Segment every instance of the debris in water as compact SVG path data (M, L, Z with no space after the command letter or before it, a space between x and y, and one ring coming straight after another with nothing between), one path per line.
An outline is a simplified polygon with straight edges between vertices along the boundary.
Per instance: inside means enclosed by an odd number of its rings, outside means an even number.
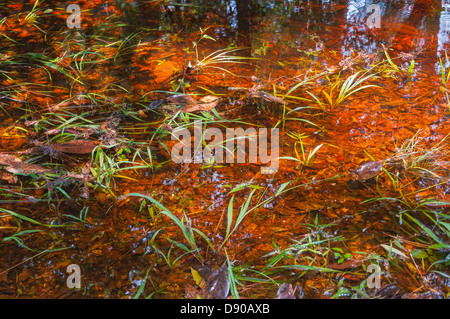
M284 283L282 285L281 284L277 292L277 299L296 299L295 297L294 290L292 286L292 284Z
M353 181L356 181L363 182L375 177L382 171L385 160L378 160L376 161L370 161L365 163L361 165L355 170L351 172L351 177Z
M76 141L65 142L67 143L53 144L49 144L45 145L45 146L64 153L79 154L90 154L98 145L98 143L94 141L90 140L74 140Z
M23 175L36 174L49 172L51 170L40 167L39 165L26 163L19 158L9 154L0 154L0 165L6 165L6 171L15 174L25 174Z
M217 106L219 102L219 98L215 96L204 96L198 101L200 102L190 105L188 105L184 108L181 110L184 112L205 111L208 112L210 111Z

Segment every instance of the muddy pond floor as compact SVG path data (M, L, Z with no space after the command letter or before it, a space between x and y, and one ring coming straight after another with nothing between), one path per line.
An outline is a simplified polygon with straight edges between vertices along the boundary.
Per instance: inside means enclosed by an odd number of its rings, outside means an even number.
M78 1L80 23L77 27L77 7L71 12L63 1L3 1L0 8L0 298L246 298L409 298L448 298L450 291L450 87L449 30L447 4L436 1L379 2L376 6L363 1Z

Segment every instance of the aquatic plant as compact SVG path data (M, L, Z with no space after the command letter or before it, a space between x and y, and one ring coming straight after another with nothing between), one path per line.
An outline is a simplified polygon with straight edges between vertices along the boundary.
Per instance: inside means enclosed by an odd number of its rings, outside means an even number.
M450 71L445 74L445 71L443 63L441 58L439 58L440 63L441 75L442 86L440 86L440 90L441 92L442 90L445 95L447 106L449 109L450 111L450 98L449 93L448 95L449 90L447 86L447 83L450 76ZM447 54L447 52L445 54L446 56L446 60L448 66L449 60Z
M299 162L304 166L311 166L312 164L313 159L317 153L323 145L323 144L318 145L313 149L310 150L308 154L306 154L305 148L304 146L303 139L307 138L308 136L304 134L298 133L294 133L290 132L292 133L287 133L287 135L295 139L294 150L296 157L297 158L289 157L280 157L280 159L288 159L293 160ZM301 156L298 152L297 148L297 144L301 145L300 146L301 152Z

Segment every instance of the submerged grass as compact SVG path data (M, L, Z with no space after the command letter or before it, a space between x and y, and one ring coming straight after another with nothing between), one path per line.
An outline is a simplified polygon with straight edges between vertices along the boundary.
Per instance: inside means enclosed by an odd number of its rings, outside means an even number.
M391 163L400 163L404 173L400 176L385 169L384 173L388 178L389 184L385 185L382 190L380 178L377 183L377 189L380 196L365 200L361 203L370 203L379 202L384 204L380 207L395 211L400 229L412 239L416 241L415 245L424 248L411 255L411 258L421 258L423 263L424 258L430 258L428 272L432 268L439 270L450 264L447 257L450 252L450 217L448 213L449 202L438 198L437 187L448 184L449 167L448 162L448 150L446 146L447 136L435 144L427 147L424 138L419 130L413 137L404 141L389 161ZM429 185L425 187L421 186L425 181ZM389 254L392 253L393 248L388 248ZM404 255L400 250L397 254Z
M213 52L201 59L200 60L198 49L198 44L204 40L216 41L215 39L207 34L206 33L209 28L204 29L200 28L200 32L198 34L196 39L191 43L195 51L195 60L193 65L189 60L188 68L190 72L194 72L198 73L206 69L213 69L235 75L227 69L218 65L242 63L246 60L252 59L254 58L237 56L233 55L238 51L244 50L246 48L230 48L220 49Z
M398 160L402 162L403 166L406 171L415 173L422 178L435 178L445 180L450 170L450 151L447 146L448 140L450 134L446 136L437 143L430 147L427 147L426 142L426 138L423 134L423 130L419 130L414 136L404 141L400 147L398 147L395 153L392 157L393 160Z
M77 139L89 129L89 138L97 138L106 127L117 134L117 138L96 149L88 158L91 162L86 176L91 190L114 194L119 180L138 182L138 177L164 173L164 167L170 160L155 159L155 154L163 149L170 154L168 137L173 129L192 128L196 120L201 120L205 128L211 126L224 128L239 125L255 125L255 116L247 120L234 117L236 113L230 103L220 111L193 113L181 111L168 115L158 109L149 111L149 102L168 93L173 94L182 87L184 92L197 87L195 82L188 83L187 71L205 75L208 70L235 75L227 66L247 62L251 58L236 56L242 48L233 46L216 50L201 58L198 45L204 40L215 41L203 28L191 45L196 54L174 92L160 90L137 94L127 86L128 77L133 73L135 58L140 52L142 33L120 34L120 40L110 35L120 23L103 24L93 27L92 34L70 31L60 33L54 43L54 51L28 52L10 56L0 64L0 70L12 86L2 88L0 99L21 103L21 107L0 104L3 112L9 116L16 112L23 112L21 120L35 119L34 129L41 141L60 142ZM166 198L133 191L119 198L138 197L141 201L140 208L147 207L152 222L164 216L176 227L178 235L157 227L148 241L149 248L145 253L153 252L174 271L190 255L203 264L211 250L221 257L225 254L232 297L238 299L247 288L245 283L270 283L276 287L289 271L294 279L305 278L308 273L340 274L345 272L328 267L331 260L340 264L348 260L353 252L343 251L345 237L327 231L332 223L319 224L319 213L311 223L302 224L307 233L299 238L288 238L294 243L283 248L273 240L274 250L262 256L263 265L232 265L229 254L233 237L239 238L239 231L244 229L247 219L258 214L261 208L297 187L311 187L319 182L313 178L301 185L293 186L297 181L283 183L275 176L267 179L267 184L263 187L253 181L235 187L225 195L224 224L217 223L221 236L219 240L197 228L191 215L161 204ZM405 182L387 168L384 173L395 188L388 192L379 186L380 197L365 201L392 203L396 210L401 228L427 248L448 253L449 247L450 222L446 211L439 208L447 207L450 203L430 198L418 200L413 198L419 193L445 183L448 164L447 139L430 148L424 149L424 139L417 136L401 145L388 163L401 162L405 172L414 172L417 178L439 179L439 183L427 189L411 190L412 181ZM358 91L377 86L365 83L376 75L360 71L349 76L344 80L337 76L333 81L329 78L329 88L319 90L326 100L310 92L309 85L316 85L315 80L329 74L323 72L296 82L282 94L274 88L273 94L294 105L283 104L282 116L269 120L285 127L288 119L313 128L318 126L303 115L318 108L324 111L335 110ZM3 238L2 242L14 242L27 249L32 249L23 238L43 232L39 229L21 229L22 223L28 223L37 228L62 227L66 225L49 225L10 210L0 209L3 214L0 218L13 218L17 225L14 234ZM63 184L69 169L64 163L57 163L53 175L30 181L31 185L42 187L48 183L54 188L44 195L60 197L71 202L77 199L71 189ZM295 140L294 151L296 158L280 157L293 160L305 166L314 166L317 155L325 143L307 147L303 140L308 136L296 133L286 133ZM37 84L22 82L10 72L26 69L30 66L46 71L51 84L40 91L31 91ZM96 87L104 83L98 70L124 60L128 68L110 73L126 72L126 81L118 77L110 77L106 82L117 82L101 88ZM63 214L57 217L70 218L85 226L95 209L85 200L78 216ZM395 64L386 52L385 70L405 74L410 78L414 70L414 60L406 71ZM58 93L48 95L54 98L55 105L26 101L27 94L36 93L44 96L53 89ZM135 296L143 296L146 281L150 280L156 293L161 290L153 284L149 266ZM34 24L42 16L36 2L26 20ZM333 298L345 296L349 290L341 279L336 286ZM390 258L403 251L396 243L382 246L388 253ZM48 199L49 209L59 214L60 200ZM430 266L448 265L448 257L438 256ZM203 91L228 98L228 94L215 93L221 89L200 87ZM121 119L121 127L108 128L108 119ZM13 46L16 42L3 33L1 38ZM355 290L364 293L365 280ZM280 186L270 194L268 184ZM32 160L38 164L45 157L41 155ZM162 44L149 50L165 50ZM302 102L318 104L315 106L301 106ZM305 97L294 94L305 89ZM53 130L61 130L56 134L43 134ZM215 166L209 163L201 173ZM446 89L448 75L442 82ZM57 88L62 77L64 85ZM269 119L265 119L261 125L267 125ZM207 144L204 135L201 143ZM17 201L27 194L20 194ZM132 177L131 172L139 173Z

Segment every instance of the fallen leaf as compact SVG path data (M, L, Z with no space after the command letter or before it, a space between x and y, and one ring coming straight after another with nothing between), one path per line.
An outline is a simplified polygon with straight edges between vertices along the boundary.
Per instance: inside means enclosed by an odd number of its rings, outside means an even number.
M394 248L394 247L383 244L380 244L384 249L390 253L391 252L399 255L400 256L405 257L403 258L408 258L403 252L398 249Z
M48 172L51 170L43 168L38 165L26 163L20 162L22 163L16 163L13 165L6 167L6 171L7 171L14 174L21 174L28 175L33 173L36 174Z
M272 102L281 104L285 104L285 101L268 93L264 91L260 91L258 95L266 101L268 102Z
M350 172L353 180L363 182L370 179L375 177L380 173L381 173L383 168L384 162L384 160L379 160L375 161L372 161L366 162L361 165L356 169L355 170Z
M0 154L0 164L7 165L11 165L17 163L19 163L24 162L21 159L15 156L9 154L1 153Z
M201 299L223 299L227 298L230 290L230 286L228 278L228 267L225 261L221 267L213 271L205 281L205 284L202 289L201 294Z
M211 110L217 106L219 102L219 98L215 96L205 96L200 99L198 103L190 105L188 105L184 108L181 110L184 112L205 111L207 112Z
M292 286L292 284L284 283L282 285L281 284L277 292L277 299L296 299L295 297L294 290Z
M346 260L341 263L335 263L328 265L328 269L329 268L337 270L351 269L358 268L362 265L362 262L359 260Z
M197 271L191 267L191 273L193 277L194 280L199 287L202 288L204 284L204 280L203 279Z
M162 99L157 99L159 100L155 100L150 103L147 108L148 110L152 110L157 108L165 101Z
M41 173L50 172L50 170L43 168L38 165L34 164L25 163L19 158L15 156L8 154L0 154L0 164L8 166L4 169L9 172L15 174L22 174L26 175L34 173L36 174Z
M386 285L378 289L373 292L373 297L379 298L383 298L392 297L396 295L397 295L400 290L396 283L393 283Z

